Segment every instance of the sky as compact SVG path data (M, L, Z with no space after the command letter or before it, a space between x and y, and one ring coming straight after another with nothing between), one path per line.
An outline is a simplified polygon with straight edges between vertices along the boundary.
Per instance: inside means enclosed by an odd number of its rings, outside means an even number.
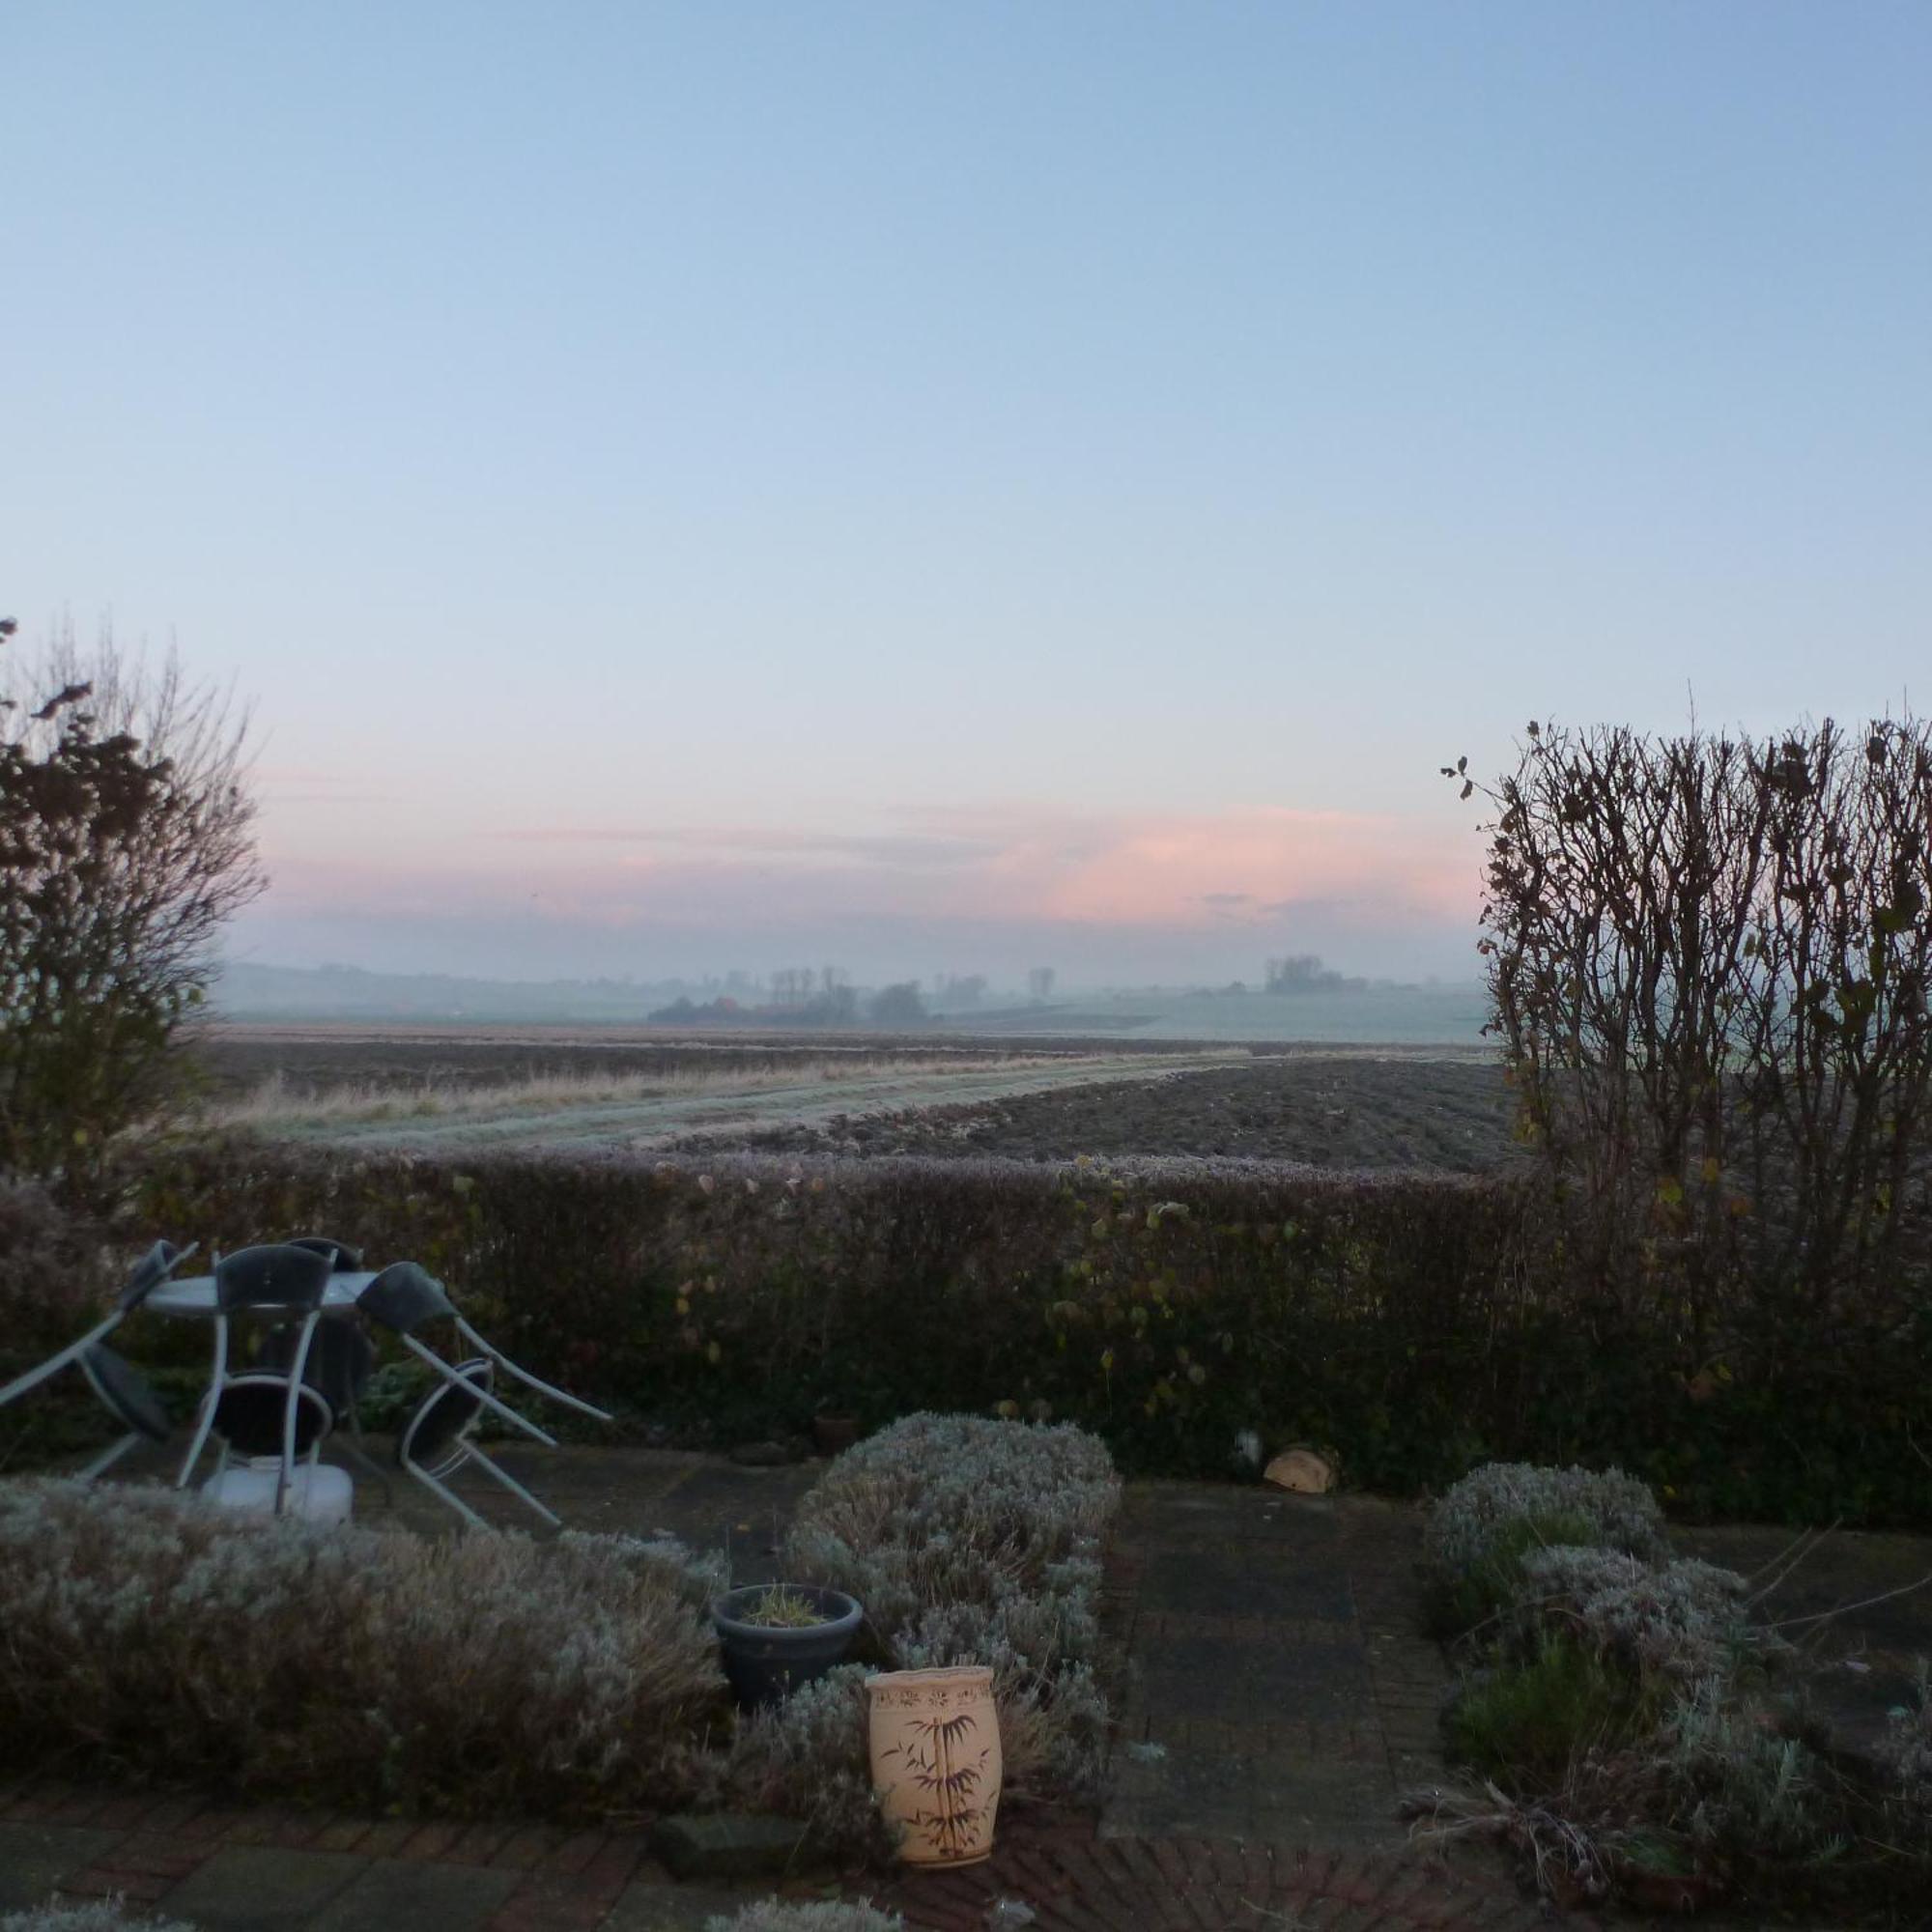
M0 9L0 604L32 639L62 623L164 647L252 703L269 893L234 928L231 952L262 962L553 977L840 963L867 980L1054 965L1075 981L1251 979L1285 951L1392 978L1473 977L1482 837L1437 767L1501 771L1527 718L1747 727L1925 706L1932 588L1932 7L1864 0L1674 4L129 4L9 0Z

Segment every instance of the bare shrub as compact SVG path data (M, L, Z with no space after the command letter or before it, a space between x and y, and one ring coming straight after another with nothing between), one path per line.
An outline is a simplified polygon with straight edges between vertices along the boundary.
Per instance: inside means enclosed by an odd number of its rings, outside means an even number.
M189 685L171 657L152 675L106 640L83 654L68 630L0 697L0 1167L72 1179L90 1175L109 1139L169 1095L178 1035L213 967L209 949L224 922L260 890L242 760L244 731L214 693Z
M1699 733L1655 740L1621 727L1530 729L1518 768L1488 794L1495 805L1484 918L1493 1016L1519 1085L1524 1127L1563 1193L1567 1221L1588 1265L1629 1281L1664 1257L1705 1292L1740 1265L1759 1284L1860 1284L1896 1259L1924 1208L1923 1153L1932 1083L1932 726L1909 719L1848 734L1830 722L1759 743Z
M681 1797L698 1776L696 1757L724 1689L703 1606L716 1578L670 1548L619 1537L567 1535L543 1546L513 1536L430 1541L362 1529L236 1519L168 1491L28 1481L0 1488L0 1721L17 1750L253 1790L298 1790L310 1797L472 1811L510 1807L556 1815L620 1810Z

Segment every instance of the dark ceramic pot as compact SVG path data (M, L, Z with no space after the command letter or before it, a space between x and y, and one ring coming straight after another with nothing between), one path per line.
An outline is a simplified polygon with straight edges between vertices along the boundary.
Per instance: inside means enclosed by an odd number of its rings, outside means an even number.
M802 1627L772 1626L744 1621L745 1615L755 1610L773 1585L755 1584L733 1590L712 1601L711 1615L720 1637L725 1672L741 1704L748 1707L778 1701L801 1686L819 1679L842 1660L854 1641L864 1619L859 1602L842 1592L816 1586L787 1584L781 1587L808 1601L825 1621Z

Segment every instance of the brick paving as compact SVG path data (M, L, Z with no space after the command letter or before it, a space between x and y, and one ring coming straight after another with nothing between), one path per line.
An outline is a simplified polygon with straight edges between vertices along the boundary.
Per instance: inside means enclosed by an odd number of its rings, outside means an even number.
M1444 1675L1439 1653L1418 1634L1413 1575L1415 1513L1367 1498L1292 1498L1258 1487L1131 1485L1106 1575L1105 1619L1123 1663L1113 1783L1096 1817L1007 1813L992 1861L972 1869L851 1881L848 1889L892 1904L923 1932L973 1932L1028 1922L1046 1932L1360 1932L1449 1927L1526 1932L1550 1918L1488 1863L1452 1869L1410 1849L1395 1813L1398 1793L1439 1776L1435 1714ZM564 1831L517 1821L465 1825L202 1803L190 1797L87 1788L31 1776L0 1789L0 1913L59 1895L118 1896L214 1932L692 1932L774 1886L678 1886L653 1859L642 1832ZM767 1576L771 1548L811 1470L759 1470L648 1451L579 1451L526 1459L512 1448L501 1459L582 1527L674 1531L700 1547L729 1543L741 1577ZM397 1483L393 1503L358 1489L358 1516L413 1529L443 1526ZM826 1897L838 1879L804 1873L777 1889L803 1897Z

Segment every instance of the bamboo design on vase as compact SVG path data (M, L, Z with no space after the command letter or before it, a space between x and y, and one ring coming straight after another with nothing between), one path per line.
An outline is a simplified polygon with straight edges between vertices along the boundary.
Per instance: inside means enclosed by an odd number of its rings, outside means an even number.
M915 1785L929 1798L932 1807L916 1809L906 1821L911 1830L921 1833L937 1857L952 1862L974 1855L977 1848L977 1829L983 1814L973 1797L984 1775L989 1752L981 1747L976 1761L963 1761L968 1740L978 1727L972 1716L962 1713L952 1716L936 1716L918 1724L914 1738L886 1753L903 1759Z
M990 1850L1002 1778L1002 1756L990 1671L982 1666L958 1666L950 1669L888 1673L869 1679L872 1771L883 1812L899 1833L901 1858L912 1864L960 1864L985 1858Z

